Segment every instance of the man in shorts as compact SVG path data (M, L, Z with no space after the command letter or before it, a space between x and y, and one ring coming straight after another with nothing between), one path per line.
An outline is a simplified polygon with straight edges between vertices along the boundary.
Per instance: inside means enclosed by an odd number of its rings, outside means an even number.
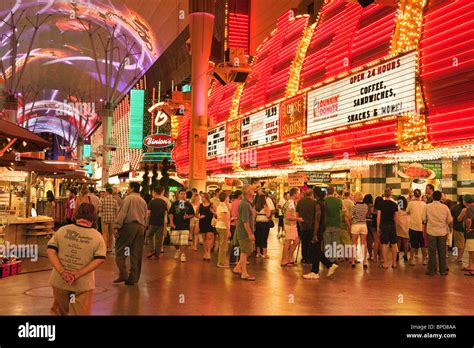
M237 245L240 249L240 259L239 261L233 270L233 273L239 274L242 280L255 281L255 277L250 275L247 270L247 261L248 257L254 250L255 234L254 236L256 214L253 203L255 193L253 187L250 185L246 185L243 190L244 194L244 198L241 201L238 208L238 218L234 238L234 245Z
M181 189L178 194L178 198L172 205L169 212L170 225L171 229L171 241L177 249L174 258L176 259L180 258L182 263L186 261L186 250L189 242L190 226L190 219L195 216L194 208L186 199L186 189Z
M392 193L391 187L384 190L384 200L380 202L377 212L377 233L380 233L382 247L382 251L384 263L382 266L384 269L388 269L388 246L390 243L392 254L392 268L397 268L397 261L396 261L398 252L396 228L396 218L398 210L398 205L391 199Z

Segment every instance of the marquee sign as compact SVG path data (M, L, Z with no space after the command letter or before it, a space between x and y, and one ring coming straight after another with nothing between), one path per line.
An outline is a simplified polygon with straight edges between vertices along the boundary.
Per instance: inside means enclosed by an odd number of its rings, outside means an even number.
M240 147L244 148L267 144L278 140L279 126L278 127L279 117L279 106L276 105L250 115L242 119L241 124L241 138Z
M307 134L317 132L393 115L416 111L415 99L416 95L416 53L412 53L384 62L327 85L308 92L307 125Z
M284 140L293 138L299 136L304 135L306 126L305 117L306 112L305 107L306 98L305 93L301 95L281 103L280 118L280 140Z
M208 131L207 140L207 157L225 154L226 150L226 129L225 124L221 126Z

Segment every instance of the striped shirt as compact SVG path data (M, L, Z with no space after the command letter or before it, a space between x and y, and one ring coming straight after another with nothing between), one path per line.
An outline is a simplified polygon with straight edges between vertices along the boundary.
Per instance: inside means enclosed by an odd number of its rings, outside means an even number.
M351 224L365 224L367 219L368 207L366 204L359 202L352 206L352 217Z

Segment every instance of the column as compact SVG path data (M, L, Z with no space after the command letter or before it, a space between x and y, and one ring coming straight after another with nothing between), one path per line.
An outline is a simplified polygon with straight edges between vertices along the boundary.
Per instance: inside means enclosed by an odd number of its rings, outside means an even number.
M190 10L189 19L191 43L191 53L192 65L191 82L192 86L191 93L191 107L190 158L190 162L189 185L199 191L205 191L206 179L207 175L206 170L206 149L208 122L208 76L209 60L213 35L214 19L213 8L215 3L211 0L190 0Z
M458 170L458 161L450 158L442 158L442 173L441 186L442 192L446 194L447 199L451 200L456 201L457 197L457 182L458 178L457 174Z
M109 103L107 103L105 108L102 111L102 125L103 137L102 160L102 186L108 183L109 176L110 158L110 147L109 149L111 130L112 132L113 112L113 106Z

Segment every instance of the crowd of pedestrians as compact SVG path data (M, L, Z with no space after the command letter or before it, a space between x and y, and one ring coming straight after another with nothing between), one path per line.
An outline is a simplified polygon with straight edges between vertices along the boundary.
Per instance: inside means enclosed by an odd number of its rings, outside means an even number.
M282 245L281 268L293 267L299 263L311 265L311 271L302 275L304 279L319 279L322 265L327 271L326 276L331 278L342 262L349 262L353 270L360 262L364 271L370 267L397 268L402 261L410 266L423 265L428 275L447 275L449 271L447 259L450 250L457 263L462 263L464 251L469 253L469 263L461 269L469 276L474 275L474 198L467 193L455 204L431 185L427 185L424 194L419 189L411 190L408 195L395 197L389 187L378 197L358 192L337 192L333 187L306 189L291 188L278 202L260 184L246 186L232 193L217 190L211 194L192 190L180 189L172 202L163 187L156 187L147 202L140 194L140 185L132 181L124 198L120 197L115 189L109 187L99 197L86 187L82 188L78 197L72 190L66 205L68 224L56 231L49 243L48 255L53 266L51 279L55 300L52 311L57 314L89 314L95 280L92 272L103 263L106 254L114 254L119 276L113 282L134 285L139 281L144 247L147 259L160 259L167 236L175 252L174 258L180 262L186 262L188 249L197 252L202 244L204 262L214 262L218 268L228 268L242 280L251 281L257 280L247 269L251 258L269 259L268 246L269 233L277 221L277 236ZM67 307L64 299L71 293L79 295L79 304ZM87 245L67 242L72 239L84 239L90 235ZM80 262L70 259L70 255L80 255ZM130 268L125 264L129 257Z

